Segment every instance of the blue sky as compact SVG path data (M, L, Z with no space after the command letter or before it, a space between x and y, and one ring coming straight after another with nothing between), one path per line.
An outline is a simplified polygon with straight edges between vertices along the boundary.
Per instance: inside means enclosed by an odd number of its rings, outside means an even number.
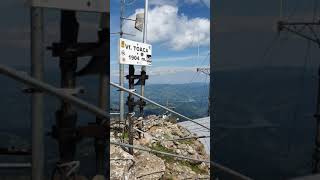
M149 6L148 41L153 47L153 62L152 67L147 67L147 74L151 75L147 83L171 83L208 82L208 78L204 75L195 73L197 67L209 66L210 32L210 1L204 0L149 0ZM111 80L118 83L118 70L117 47L119 35L111 34ZM111 0L111 32L119 32L120 0ZM125 17L134 18L136 12L143 12L144 4L144 0L127 0L127 4L125 10ZM134 29L134 22L129 21L125 21L124 26L124 32L137 35L135 36L124 36L124 38L130 39L138 41L142 41L142 33ZM136 74L140 74L140 66L136 66ZM199 46L199 58L198 55L198 44ZM129 66L125 66L126 71Z

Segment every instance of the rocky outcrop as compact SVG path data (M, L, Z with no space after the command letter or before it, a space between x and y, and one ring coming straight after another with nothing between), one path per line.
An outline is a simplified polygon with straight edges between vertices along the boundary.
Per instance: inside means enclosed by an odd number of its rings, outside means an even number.
M134 160L133 156L128 153L118 146L111 145L110 148L110 170L111 168L110 174L110 178L116 180L128 179L130 175L131 171L130 170L134 164L135 161Z
M127 149L117 146L111 146L110 154L111 158L111 179L117 179L121 180L128 179L143 179L147 180L160 179L172 179L176 180L181 179L209 179L209 165L203 162L180 159L175 157L152 153L139 150L134 150L133 156L127 153ZM209 160L209 156L207 155L203 144L197 139L186 138L186 137L196 136L191 134L188 130L177 124L168 117L154 116L149 116L144 119L135 119L135 128L140 128L140 132L146 132L139 135L138 130L135 133L134 145L145 148L158 151L175 154L181 156L188 157L196 159ZM111 141L126 141L128 140L127 134L123 134L122 132L111 132ZM115 123L114 127L119 127Z
M143 179L147 180L156 179L161 179L161 177L163 177L166 168L165 165L164 161L160 158L153 154L151 154L147 152L139 152L135 157L135 165L132 170L132 175L134 175L135 176L130 179Z

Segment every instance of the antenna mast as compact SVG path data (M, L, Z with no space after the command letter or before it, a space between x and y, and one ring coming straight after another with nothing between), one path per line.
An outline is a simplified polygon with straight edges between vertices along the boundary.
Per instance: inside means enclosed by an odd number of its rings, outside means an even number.
M124 120L124 92L121 90L119 90L119 105L120 121L123 122ZM124 6L125 0L121 0L120 5L120 38L122 38L123 34L123 26ZM124 86L124 64L119 64L119 82L120 86Z
M278 30L279 32L284 31L290 32L307 40L315 43L320 47L320 38L319 40L317 33L316 35L315 27L320 27L320 22L289 22L279 21L278 24ZM314 116L316 120L316 130L315 149L313 157L313 168L312 173L319 173L320 171L320 65L318 71L319 80L318 83L317 108L316 112Z
M145 0L144 17L144 21L143 38L143 43L147 43L147 31L148 15L148 0ZM141 95L144 96L145 86L145 79L147 79L146 72L146 66L142 66L141 69ZM144 114L144 109L145 103L142 98L141 100L140 98L140 116L143 116Z
M43 111L44 109L43 93L39 91L32 93L32 101L31 99L32 104L31 109L32 113L31 118L32 116L32 180L40 180L44 178L44 163L45 165L44 158L45 158L44 153L44 135L43 137L44 129L44 122ZM43 79L44 66L43 49L43 9L38 7L31 7L31 75L35 78L42 81Z
M205 67L207 68L197 68L197 72L203 73L204 74L208 76L210 76L210 67ZM209 94L208 101L208 116L210 116L210 96Z

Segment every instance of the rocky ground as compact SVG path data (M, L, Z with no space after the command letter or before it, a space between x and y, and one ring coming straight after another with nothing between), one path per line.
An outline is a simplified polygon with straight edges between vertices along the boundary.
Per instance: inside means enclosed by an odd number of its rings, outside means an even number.
M177 158L148 152L139 150L134 150L134 154L130 155L127 149L119 146L111 145L110 151L111 167L111 180L128 180L143 179L147 180L168 179L176 180L183 179L209 179L209 164L198 162L199 161L184 160ZM135 131L134 145L148 149L176 154L182 156L196 159L209 160L209 158L202 143L197 139L182 139L180 138L194 136L189 131L175 123L173 119L169 117L158 116L149 116L144 119L140 118L135 120L135 128L140 130L146 133L140 133L140 139L138 131ZM122 129L125 127L124 123L112 123L111 141L128 143L128 134ZM173 141L173 139L180 139L180 140Z

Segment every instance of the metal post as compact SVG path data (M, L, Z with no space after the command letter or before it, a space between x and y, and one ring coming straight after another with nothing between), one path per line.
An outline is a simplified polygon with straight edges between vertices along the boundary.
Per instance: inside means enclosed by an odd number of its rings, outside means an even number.
M44 165L44 128L43 123L44 125L43 116L43 93L35 91L32 95L32 105L31 109L32 127L32 180L42 180L44 176L43 177ZM31 76L41 81L43 80L43 48L43 8L38 8L32 7L31 10Z
M124 120L124 93L121 89L120 91L119 98L119 103L120 121L123 122ZM122 38L123 34L123 25L124 7L124 0L121 0L121 4L120 20L120 38ZM123 64L119 64L119 84L122 86L124 86L124 66ZM119 56L118 58L120 58Z
M320 67L319 65L318 75L319 77L318 82L318 86L317 109L315 116L316 120L316 134L315 143L316 145L314 155L313 173L319 173L320 171Z
M99 106L101 109L105 109L108 113L110 109L109 92L110 85L109 84L109 79L110 69L108 60L109 48L105 50L105 57L101 60L103 60L103 64L102 62L104 69L103 67L100 73L99 71ZM106 175L106 170L110 168L105 166L109 166L109 163L106 163L105 157L107 153L106 152L106 139L102 138L96 138L95 140L96 158L96 173L100 175ZM100 24L101 28L99 34L99 40L103 42L103 41L110 42L108 41L109 33L107 25L108 27L108 19L109 19L106 13L101 14ZM103 119L97 117L96 120L98 124L102 124L101 123ZM111 134L108 132L109 128L110 127L106 127L107 131L107 134ZM107 122L108 126L109 124L109 118Z
M119 106L120 120L122 123L124 120L124 92L120 90L119 92L120 92ZM120 74L118 75L120 75L119 80L120 83L119 84L123 86L124 86L124 66L123 64L119 64L119 70Z
M143 39L143 43L147 43L147 30L148 14L148 0L145 0L144 17L144 24ZM144 94L145 88L145 81L143 81L143 83L141 85L141 95L144 96L145 92ZM143 77L146 73L146 66L142 66L141 69L141 74ZM142 103L140 106L140 116L143 116L144 114L144 108ZM143 99L140 99L141 102L143 102Z
M145 0L145 4L144 15L144 25L143 38L143 42L146 43L147 41L147 29L148 15L148 0Z
M280 0L280 4L279 15L281 20L283 17L283 13L282 15L283 9L283 0Z
M77 114L74 108L70 103L65 101L61 101L61 107L56 113L57 127L60 157L60 162L63 163L69 162L74 160L76 149L76 141L72 135L76 128ZM79 25L76 18L76 11L71 11L61 10L61 43L68 45L77 43ZM76 77L77 57L60 57L61 81L61 88L68 88L72 89L75 88L76 82Z
M134 98L132 94L129 94L127 102L128 103L128 107L129 115L128 114L129 122L129 140L129 144L132 145L133 145L134 132L133 129L133 119L131 115L134 111ZM133 65L129 65L129 89L134 89L134 75L135 69ZM129 152L132 156L133 154L133 148L129 148Z

